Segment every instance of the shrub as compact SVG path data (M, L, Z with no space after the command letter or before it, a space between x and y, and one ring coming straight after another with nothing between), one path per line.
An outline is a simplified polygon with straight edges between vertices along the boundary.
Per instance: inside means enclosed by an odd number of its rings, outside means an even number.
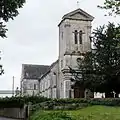
M58 109L56 108L61 109L59 108L64 109L74 109L87 107L89 105L99 105L114 106L120 106L120 99L118 98L108 98L110 99L104 98L99 98L87 99L83 99L79 98L81 99L56 99L48 101L46 101L42 103L39 104L39 108L44 109L44 108L47 109L45 108L52 109Z
M0 98L0 108L9 108L13 107L11 108L16 107L22 107L26 104L30 104L28 103L35 104L40 103L45 101L52 100L50 99L38 96L27 96L23 97L12 97L8 98L10 97Z
M106 98L108 99L104 98L99 98L87 99L83 98L85 99L81 98L83 99L79 98L81 99L56 99L48 101L42 102L41 103L32 105L30 108L31 113L32 113L37 110L39 109L46 110L54 110L52 109L59 110L72 110L84 108L91 105L98 105L113 106L120 106L120 99L118 98L108 98L110 99Z
M82 98L79 98L75 99L57 99L53 100L55 105L62 105L71 104L75 103L73 104L78 104L82 103L83 105L83 102L86 106L87 104L94 105L100 105L115 106L120 106L120 98L96 98L88 99Z

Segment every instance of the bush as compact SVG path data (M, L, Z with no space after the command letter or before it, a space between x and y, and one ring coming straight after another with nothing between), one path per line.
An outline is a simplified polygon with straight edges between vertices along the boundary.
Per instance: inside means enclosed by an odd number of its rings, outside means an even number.
M92 105L99 105L114 106L120 106L120 98L97 98L87 99L83 98L80 98L76 99L56 99L52 101L54 101L54 105L60 105L73 104L74 103L75 104L86 103L87 106L87 104Z
M48 101L43 102L39 104L33 105L34 110L33 108L32 110L34 111L40 109L45 109L49 110L56 109L63 109L67 110L78 109L86 107L90 105L99 105L114 106L120 106L120 99L118 98L114 99L116 98L108 98L110 99L100 98L99 99L97 98L95 99L56 99Z
M32 112L39 110L37 109L48 110L54 110L52 109L59 110L73 110L83 108L88 106L89 104L86 99L53 99L55 100L47 101L43 102L38 104L32 105L30 108L31 113L34 113Z
M40 103L45 101L52 100L50 99L38 96L28 96L30 97L24 96L26 97L9 97L11 98L8 97L4 98L0 98L0 108L9 108L13 107L11 108L18 107L22 107L26 104L30 104L28 103L35 104Z
M100 105L113 106L120 106L120 99L118 98L101 98L103 99L100 98L98 99L92 99L88 100L88 103L92 105Z

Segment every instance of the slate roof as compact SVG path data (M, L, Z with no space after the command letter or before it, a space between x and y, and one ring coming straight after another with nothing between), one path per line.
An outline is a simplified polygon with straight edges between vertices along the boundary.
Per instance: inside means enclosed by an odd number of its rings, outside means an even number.
M39 77L46 73L46 70L47 72L50 66L46 65L37 65L27 64L23 64L22 67L22 78L25 79L39 79Z
M58 63L58 60L57 60L53 63L52 63L48 70L40 77L39 76L39 81L45 77L46 76L48 76L46 75L50 73L52 68Z

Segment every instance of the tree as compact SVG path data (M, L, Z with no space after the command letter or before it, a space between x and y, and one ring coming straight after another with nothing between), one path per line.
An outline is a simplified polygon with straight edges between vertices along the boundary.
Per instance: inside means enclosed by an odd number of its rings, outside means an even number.
M88 87L97 92L103 92L110 93L114 91L116 94L120 93L120 87L119 89L120 81L120 76L119 78L120 72L120 25L119 25L116 27L113 23L109 23L106 27L104 26L99 28L93 33L94 35L91 39L94 44L94 47L95 49L91 51L92 52L86 54L84 61L84 67L83 65L85 72L84 72L86 80L85 82L87 88Z
M4 23L9 21L9 19L12 19L13 21L14 17L15 17L19 14L18 9L23 7L23 5L25 2L25 0L0 0L0 37L4 38L5 36L6 38L6 33L7 29L5 28L6 26Z
M85 54L83 59L81 59L82 64L79 64L79 69L82 76L82 79L79 79L76 74L75 81L79 81L85 88L89 89L94 92L99 92L103 93L104 92L106 93L106 97L111 97L111 95L113 92L113 90L116 94L116 97L120 92L120 52L120 25L119 25L116 27L113 23L109 23L107 26L103 26L99 28L93 32L93 37L91 37L91 40L94 45L94 49L93 49ZM74 71L73 73L75 73Z
M0 37L5 38L6 36L6 32L8 29L6 27L5 23L9 21L11 18L12 20L19 14L18 9L23 7L23 5L25 2L25 0L0 0ZM1 68L0 75L3 73L2 65L0 65L0 70Z
M110 15L108 16L112 16L113 14L118 15L120 15L120 0L105 0L104 3L104 4L105 5L101 6L98 5L99 8L109 10L108 14Z

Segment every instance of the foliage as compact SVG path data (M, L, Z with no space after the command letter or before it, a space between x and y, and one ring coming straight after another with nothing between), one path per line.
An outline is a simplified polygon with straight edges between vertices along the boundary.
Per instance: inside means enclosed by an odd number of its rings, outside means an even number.
M102 6L98 6L99 8L109 10L108 15L110 16L114 15L112 14L119 15L120 13L120 0L105 0L104 5Z
M25 97L15 97L7 98L9 97L4 98L0 98L0 108L6 108L4 107L8 108L13 107L11 108L16 107L22 107L26 104L30 104L28 103L35 104L40 103L45 101L50 100L50 99L42 97L33 96L27 97L29 96Z
M4 74L4 71L2 65L0 65L0 75ZM1 60L1 56L0 58Z
M44 110L73 110L82 109L89 106L93 105L97 105L112 106L120 106L120 99L118 98L106 98L108 99L104 98L103 99L99 98L88 99L82 98L84 99L56 99L48 101L43 102L41 103L35 104L30 107L30 113L32 114L36 111L41 110L39 109Z
M94 33L93 39L92 40L94 44L95 49L94 53L92 50L91 56L86 56L87 60L89 58L92 64L92 72L91 70L89 71L93 73L94 74L90 77L95 77L90 79L94 79L95 80L91 82L94 82L95 86L95 91L106 92L110 92L114 91L118 94L120 91L119 84L120 86L120 81L119 77L120 73L120 38L120 25L119 25L116 27L113 23L109 23L108 26L104 27L104 26L97 29ZM94 84L92 87L94 88ZM89 83L90 85L90 82Z
M25 96L23 97L18 97L16 98L20 98L24 99L24 103L26 104L31 103L31 104L35 104L43 102L50 100L52 99L40 96Z
M5 38L6 37L6 33L8 29L6 27L5 23L9 21L11 18L12 20L19 14L18 9L23 7L23 5L25 2L25 0L0 0L0 37ZM4 72L1 64L0 67L1 71L0 69L0 74L1 76Z
M47 101L45 102L33 105L30 107L30 112L31 114L40 109L43 110L54 110L52 109L57 110L72 110L79 109L89 106L90 104L86 102L86 103L79 102L75 101L69 103L65 103L52 101Z
M0 108L8 107L6 108L13 107L23 107L24 103L24 100L22 99L16 98L12 98L14 97L10 98L6 97L7 98L0 98Z
M69 104L73 104L73 103L75 104L88 103L83 105L85 105L89 104L90 105L99 105L114 106L120 106L120 99L118 98L94 98L88 99L82 98L84 99L60 99L56 100L58 99L54 100L54 105L60 105L64 104L62 105Z
M69 117L75 120L119 120L120 116L120 109L118 106L117 108L115 107L98 106L89 106L89 107L78 110L74 110L70 111L72 110L66 111L67 110L63 111L63 112L67 114L68 116L69 114ZM57 114L57 112L61 114L60 112L62 111L53 111L55 110L48 111L44 111L44 112L40 110L41 111L36 111L30 118L30 120L49 120L53 120L50 115L47 114L52 114L56 112ZM60 119L61 120L60 118L57 118L55 119L55 117L52 117L56 120L58 120ZM45 118L45 116L47 116L46 119Z
M19 14L18 9L23 7L23 5L25 2L25 0L0 0L0 37L4 38L5 36L6 38L6 30L7 32L6 25L4 23L9 21L9 19L12 19L13 21L14 17L15 17Z
M112 93L113 91L116 93L116 97L118 97L117 94L120 93L120 76L119 78L120 72L120 25L119 25L116 27L113 23L109 23L107 26L103 26L96 29L98 30L94 30L93 35L93 37L91 37L91 40L94 45L94 49L91 51L86 53L81 61L82 64L79 65L79 70L81 71L82 79L77 78L75 81L79 81L82 86L89 89L94 92L109 93L107 96L110 97L110 94L114 94ZM76 76L78 76L77 74Z

